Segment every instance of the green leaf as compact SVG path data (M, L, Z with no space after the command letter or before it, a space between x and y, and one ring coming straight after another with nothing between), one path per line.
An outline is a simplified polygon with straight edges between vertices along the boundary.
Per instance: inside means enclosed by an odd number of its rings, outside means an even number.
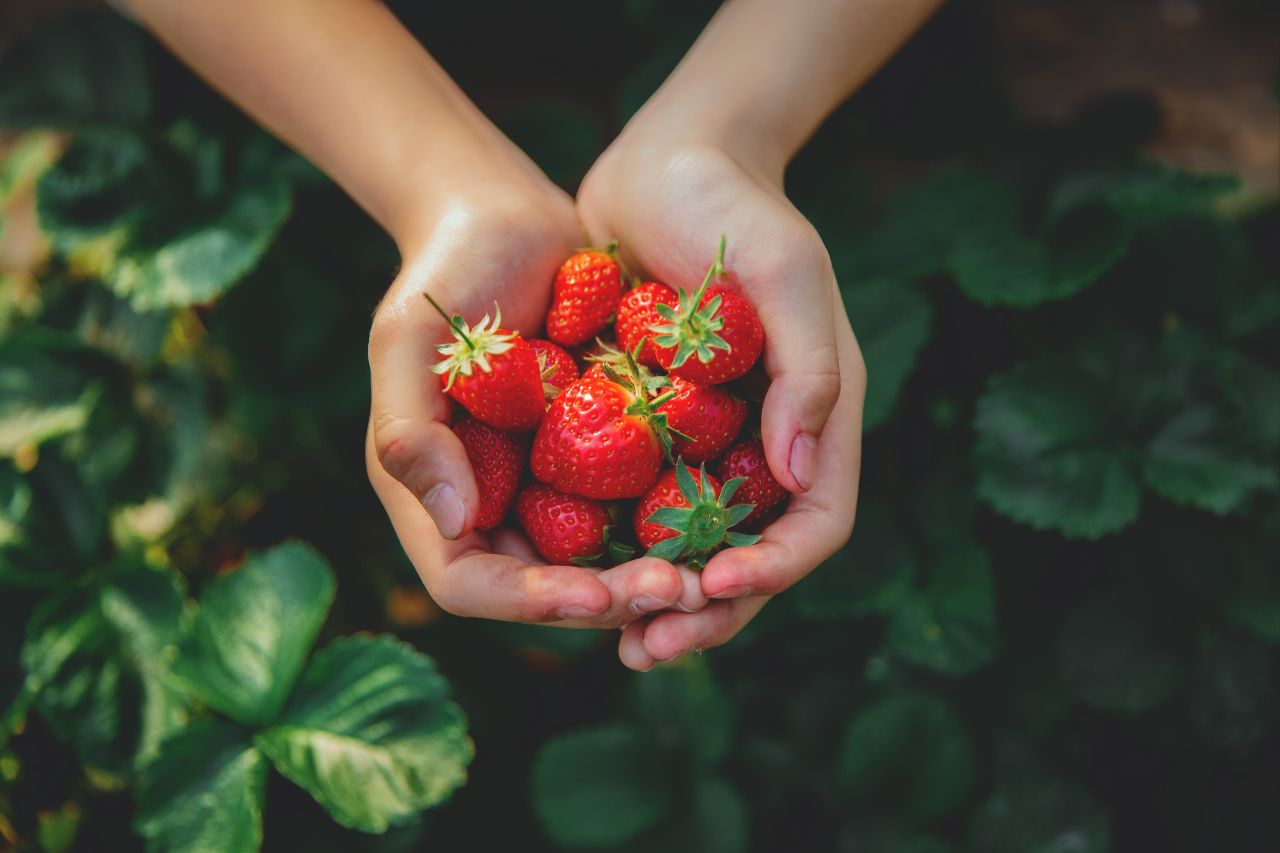
M632 677L630 706L637 721L651 733L654 745L674 755L693 756L699 765L709 767L721 761L727 756L732 743L734 730L734 708L719 686L704 658L686 656L679 661Z
M867 799L911 822L929 821L950 812L968 793L975 775L975 756L968 735L945 701L929 693L905 692L887 696L860 711L849 724L838 757L837 772L843 790L854 799Z
M938 272L946 268L958 235L978 224L989 222L1005 223L1017 217L1016 203L1008 186L996 176L968 170L944 170L935 173L900 192L889 201L880 220L858 241L835 251L833 261L839 280L846 286L866 279L886 276L894 280L905 280Z
M748 807L742 796L730 783L719 777L702 777L695 781L689 794L679 805L674 814L662 823L656 832L646 833L624 849L644 853L659 850L665 853L746 853L749 847L751 821Z
M628 724L613 724L554 737L540 749L533 768L533 804L543 826L554 842L572 849L620 844L655 826L670 814L673 801L667 765L638 728Z
M932 333L933 305L916 287L904 281L878 279L855 283L846 283L841 289L846 310L856 331L867 367L868 383L863 415L864 430L869 431L889 420L904 384L914 368L920 353Z
M1274 462L1243 443L1236 425L1227 421L1220 410L1204 403L1182 411L1169 420L1148 443L1143 463L1143 474L1149 486L1168 499L1222 514L1240 509L1257 490L1275 491L1280 485L1280 474Z
M957 233L948 257L948 262L957 286L972 299L984 305L1007 305L1026 307L1071 296L1093 283L1123 256L1129 242L1130 230L1120 217L1105 210L1070 218L1059 224L1046 241L1024 234L1010 199L1001 218L974 221Z
M1060 781L1046 778L1007 780L981 805L973 817L969 833L969 849L975 853L1106 853L1110 850L1110 830L1107 816L1084 790Z
M1094 538L1127 526L1137 517L1141 501L1141 489L1119 419L1109 408L1110 391L1105 378L1075 362L1056 360L1022 365L1008 374L994 378L978 402L974 421L978 494L996 510L1013 519L1040 528L1053 528L1068 536Z
M1153 160L1141 160L1132 164L1104 167L1078 172L1065 178L1055 189L1049 205L1048 219L1055 222L1073 211L1105 204L1135 225L1150 225L1192 211L1204 209L1221 197L1237 190L1241 183L1234 176L1213 174L1199 175L1173 168Z
M888 611L907 593L919 567L915 552L883 505L869 503L860 509L856 530L848 544L804 579L787 597L802 615L811 619L841 619Z
M273 721L291 692L335 595L335 577L321 556L309 547L297 542L284 544L254 556L242 567L214 581L204 590L190 636L183 644L173 672L182 688L195 698L245 724L257 726Z
M893 609L888 634L888 644L897 655L911 662L953 675L965 675L988 663L995 655L998 645L995 617L994 585L985 551L975 543L955 547L933 567L927 585L906 595Z
M391 637L355 636L336 640L313 658L279 722L257 736L256 743L281 773L308 791L341 824L370 833L416 820L422 810L445 801L464 781L473 750L462 711L449 698L449 685L430 659Z
M11 457L23 447L32 447L83 429L100 394L100 386L64 354L27 339L10 339L0 343L0 457Z
M1058 654L1063 680L1076 698L1094 707L1122 713L1137 714L1150 710L1168 698L1181 679L1182 669L1173 647L1181 631L1160 623L1149 602L1135 597L1105 592L1087 600L1072 610L1059 637Z
M150 92L141 34L137 28L111 12L81 13L45 27L7 51L0 62L0 125L9 127L64 126L100 121L137 122L146 117L150 106Z
M260 155L253 139L240 150L229 180L223 180L217 141L198 136L191 125L179 125L165 145L154 144L121 129L96 129L78 135L56 165L43 175L36 193L41 226L55 248L83 272L98 276L139 311L203 303L212 300L255 268L291 210L291 184L271 158Z
M118 294L129 297L135 308L142 310L207 303L254 269L287 218L292 206L291 191L288 182L278 175L265 174L246 179L237 184L226 198L180 232L168 235L161 241L136 244L120 258L109 281Z
M137 806L134 828L148 840L147 850L184 853L256 853L262 844L262 821L267 762L252 744L250 732L223 720L204 718L191 725L175 738L165 743L159 760L145 771L136 792Z
M128 770L136 745L136 734L130 722L139 697L138 681L122 662L117 638L91 595L76 593L49 600L30 619L20 657L26 676L25 690L34 697L34 707L59 737L70 744L85 765L111 776Z

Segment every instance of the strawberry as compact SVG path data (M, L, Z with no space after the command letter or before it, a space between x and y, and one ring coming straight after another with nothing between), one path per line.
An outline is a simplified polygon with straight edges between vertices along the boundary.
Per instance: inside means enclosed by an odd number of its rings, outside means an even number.
M459 314L450 318L430 296L424 293L429 302L449 323L455 341L435 347L445 357L431 369L440 376L446 393L463 406L476 418L498 429L529 432L539 424L546 406L536 352L518 333L501 329L501 315L496 305L493 320L486 314L476 327L467 326Z
M784 487L774 478L768 466L763 445L758 437L738 443L728 450L717 466L717 472L721 478L746 478L737 493L737 500L742 503L750 503L755 507L742 523L743 528L749 530L759 529L769 518L771 512L784 501L788 494Z
M711 282L724 275L723 260L726 240L722 237L713 263L699 288L691 294L681 289L677 307L659 303L655 309L666 322L651 326L656 356L660 365L671 374L702 385L719 384L746 374L758 359L763 347L764 335L759 316L746 298L736 291L720 286L711 287Z
M568 347L576 346L590 340L603 330L616 310L624 289L621 268L616 256L616 246L611 245L603 251L592 249L581 250L572 256L561 266L554 279L552 304L546 319L547 337L557 344Z
M671 437L666 425L666 415L655 410L670 397L666 394L653 398L633 361L628 376L602 366L606 376L586 376L574 382L552 402L535 436L530 464L536 478L569 493L602 500L636 497L644 493L656 479L664 456L670 459Z
M598 501L562 492L542 483L530 483L521 490L516 498L515 508L517 519L542 557L555 564L589 565L608 553L611 558L618 561L626 559L632 550L627 546L611 541L612 519L606 505Z
M565 388L579 377L578 365L572 356L565 350L552 342L539 339L530 339L529 344L535 350L542 379L542 385L546 401L550 402Z
M526 454L525 444L512 435L492 427L468 415L461 415L453 425L452 429L462 443L473 470L479 495L479 513L475 527L483 531L491 530L501 522L509 510L523 471Z
M701 467L699 481L695 480L687 465L679 461L675 467L664 472L636 506L633 518L635 531L641 545L647 548L646 556L658 557L672 562L683 561L695 569L705 564L704 558L724 543L732 546L754 544L760 537L729 530L752 512L751 504L727 505L743 481L740 477L730 480L721 485Z
M679 305L679 297L671 288L656 282L647 282L627 292L619 303L616 315L616 333L620 346L628 351L634 351L643 340L643 345L636 357L639 364L649 367L658 367L659 363L652 341L651 326L662 325L663 319L658 312L658 305L663 304L673 308Z
M674 452L688 463L699 464L718 457L736 438L747 416L747 404L720 387L698 385L673 376L670 381L674 396L659 407L659 411L666 414L669 429L676 434Z

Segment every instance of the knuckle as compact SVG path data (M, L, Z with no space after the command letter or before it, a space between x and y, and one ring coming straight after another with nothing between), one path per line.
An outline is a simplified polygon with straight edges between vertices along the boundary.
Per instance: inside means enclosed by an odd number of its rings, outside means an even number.
M467 618L473 615L469 608L461 597L447 585L437 585L436 589L427 589L431 596L441 610L453 616Z
M402 482L416 460L417 454L411 442L411 433L409 429L409 422L404 419L384 414L377 417L373 424L374 446L374 456L384 471Z

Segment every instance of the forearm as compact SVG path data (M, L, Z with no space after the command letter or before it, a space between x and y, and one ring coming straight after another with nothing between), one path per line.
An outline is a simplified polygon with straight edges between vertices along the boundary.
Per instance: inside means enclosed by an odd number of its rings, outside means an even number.
M942 0L727 0L685 58L637 117L637 125L660 127L669 138L715 143L741 155L779 178L786 164L830 113L888 59L940 4Z
M542 174L486 119L382 3L371 0L130 0L128 5L138 18L184 61L247 112L331 176L402 245L414 241L431 206L471 180L543 182Z

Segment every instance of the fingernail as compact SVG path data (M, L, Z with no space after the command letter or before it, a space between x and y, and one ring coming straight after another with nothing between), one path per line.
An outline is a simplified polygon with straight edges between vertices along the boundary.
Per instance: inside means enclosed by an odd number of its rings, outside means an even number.
M446 483L440 483L431 489L423 499L424 506L432 518L442 536L448 539L454 539L461 533L465 520L465 511L461 501L453 487Z
M717 593L712 594L708 597L719 599L731 599L745 597L750 594L751 590L746 586L731 586Z
M793 441L789 466L791 472L803 490L808 490L813 482L815 472L817 443L814 438L803 433L796 437Z
M670 603L662 600L655 596L650 594L641 594L632 599L630 606L634 611L644 613L650 613L668 607Z

